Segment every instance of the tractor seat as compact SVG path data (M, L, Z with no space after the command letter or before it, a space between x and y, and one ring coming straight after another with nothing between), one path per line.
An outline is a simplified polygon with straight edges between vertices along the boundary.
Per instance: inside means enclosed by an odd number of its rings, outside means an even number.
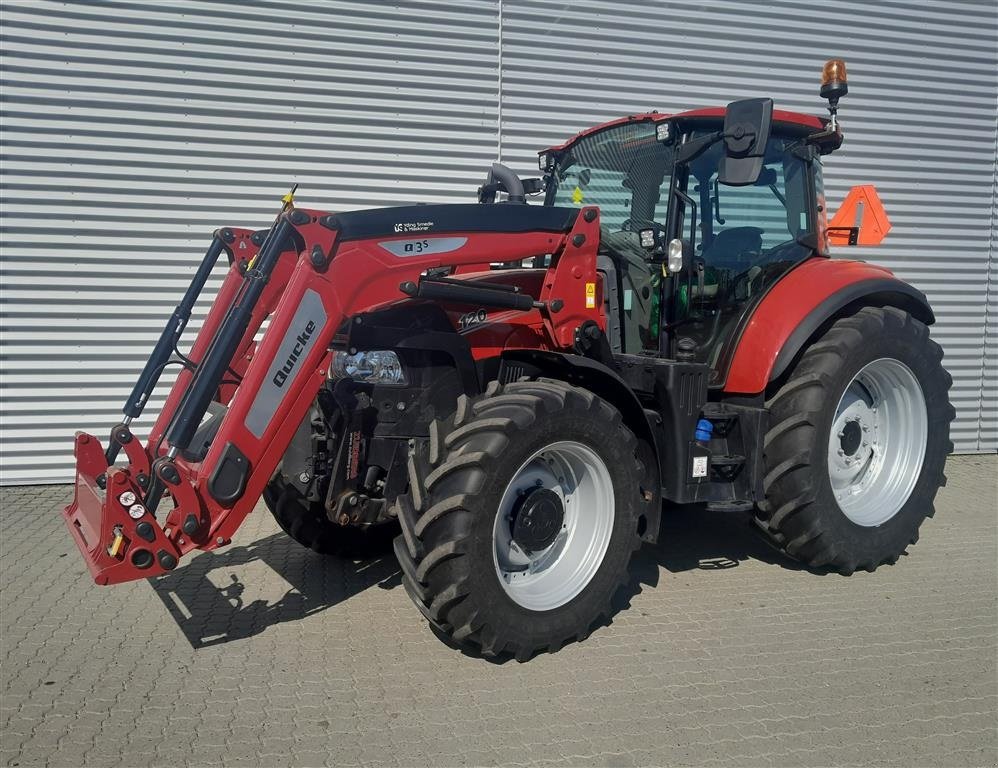
M757 227L745 226L747 227L735 227L718 232L703 254L703 259L708 266L717 269L727 269L735 273L743 272L752 266L762 248L762 237L764 230Z

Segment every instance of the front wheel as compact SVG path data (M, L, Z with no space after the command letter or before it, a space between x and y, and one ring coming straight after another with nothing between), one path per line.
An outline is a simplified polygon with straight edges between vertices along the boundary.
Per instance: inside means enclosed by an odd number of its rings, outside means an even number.
M628 565L640 542L641 518L655 494L642 487L643 468L636 455L637 441L614 408L591 392L556 381L542 380L495 386L477 401L463 398L454 416L435 424L426 458L414 460L410 494L399 499L399 517L404 534L395 541L407 592L426 617L439 629L459 643L474 646L486 655L514 655L521 660L587 635L592 628L608 619L614 609L613 598L629 585Z
M944 464L950 449L949 424L955 414L947 395L952 379L942 366L942 349L929 338L927 326L897 308L864 307L851 316L838 319L806 350L784 383L769 400L770 422L764 445L766 499L759 507L757 523L787 554L814 567L828 567L845 574L895 561L916 540L921 523L934 512L933 501L939 487L945 483Z

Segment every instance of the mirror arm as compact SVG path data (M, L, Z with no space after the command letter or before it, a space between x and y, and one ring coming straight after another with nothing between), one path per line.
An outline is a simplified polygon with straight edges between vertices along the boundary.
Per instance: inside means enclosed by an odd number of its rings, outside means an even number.
M747 136L755 136L754 132L750 131L737 136L730 132L719 131L698 138L680 145L676 162L678 164L683 164L688 163L700 156L704 151L717 142L727 138L743 138Z
M700 156L703 152L715 143L724 138L724 134L721 130L698 138L680 145L676 162L680 164L688 163Z

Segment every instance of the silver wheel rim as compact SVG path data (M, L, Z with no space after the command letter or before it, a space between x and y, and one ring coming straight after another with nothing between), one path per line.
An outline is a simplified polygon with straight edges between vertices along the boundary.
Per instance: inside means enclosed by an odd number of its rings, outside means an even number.
M928 419L924 395L916 377L906 365L892 358L882 358L865 365L849 383L836 408L828 444L828 468L832 489L840 509L853 523L869 527L883 524L895 516L910 497L921 471L927 445Z
M604 462L592 449L578 442L566 441L552 444L534 453L517 471L502 496L494 523L493 538L494 563L499 581L508 596L525 609L548 612L574 599L590 582L603 562L611 537L614 519L614 497L612 480ZM526 551L513 540L513 517L521 497L539 488L549 489L560 498L564 513L561 529L549 545L536 552Z

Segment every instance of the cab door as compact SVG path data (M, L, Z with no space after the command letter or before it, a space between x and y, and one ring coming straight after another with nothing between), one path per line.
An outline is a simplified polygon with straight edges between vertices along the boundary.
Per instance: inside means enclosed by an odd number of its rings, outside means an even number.
M722 143L716 144L691 163L685 183L687 196L697 202L697 240L693 257L678 277L671 334L674 355L710 365L713 385L723 383L737 334L761 296L785 273L815 253L808 236L817 230L812 177L818 161L803 159L798 138L771 136L758 182L745 186L731 186L718 182L718 165L724 152ZM685 211L688 220L693 211Z

